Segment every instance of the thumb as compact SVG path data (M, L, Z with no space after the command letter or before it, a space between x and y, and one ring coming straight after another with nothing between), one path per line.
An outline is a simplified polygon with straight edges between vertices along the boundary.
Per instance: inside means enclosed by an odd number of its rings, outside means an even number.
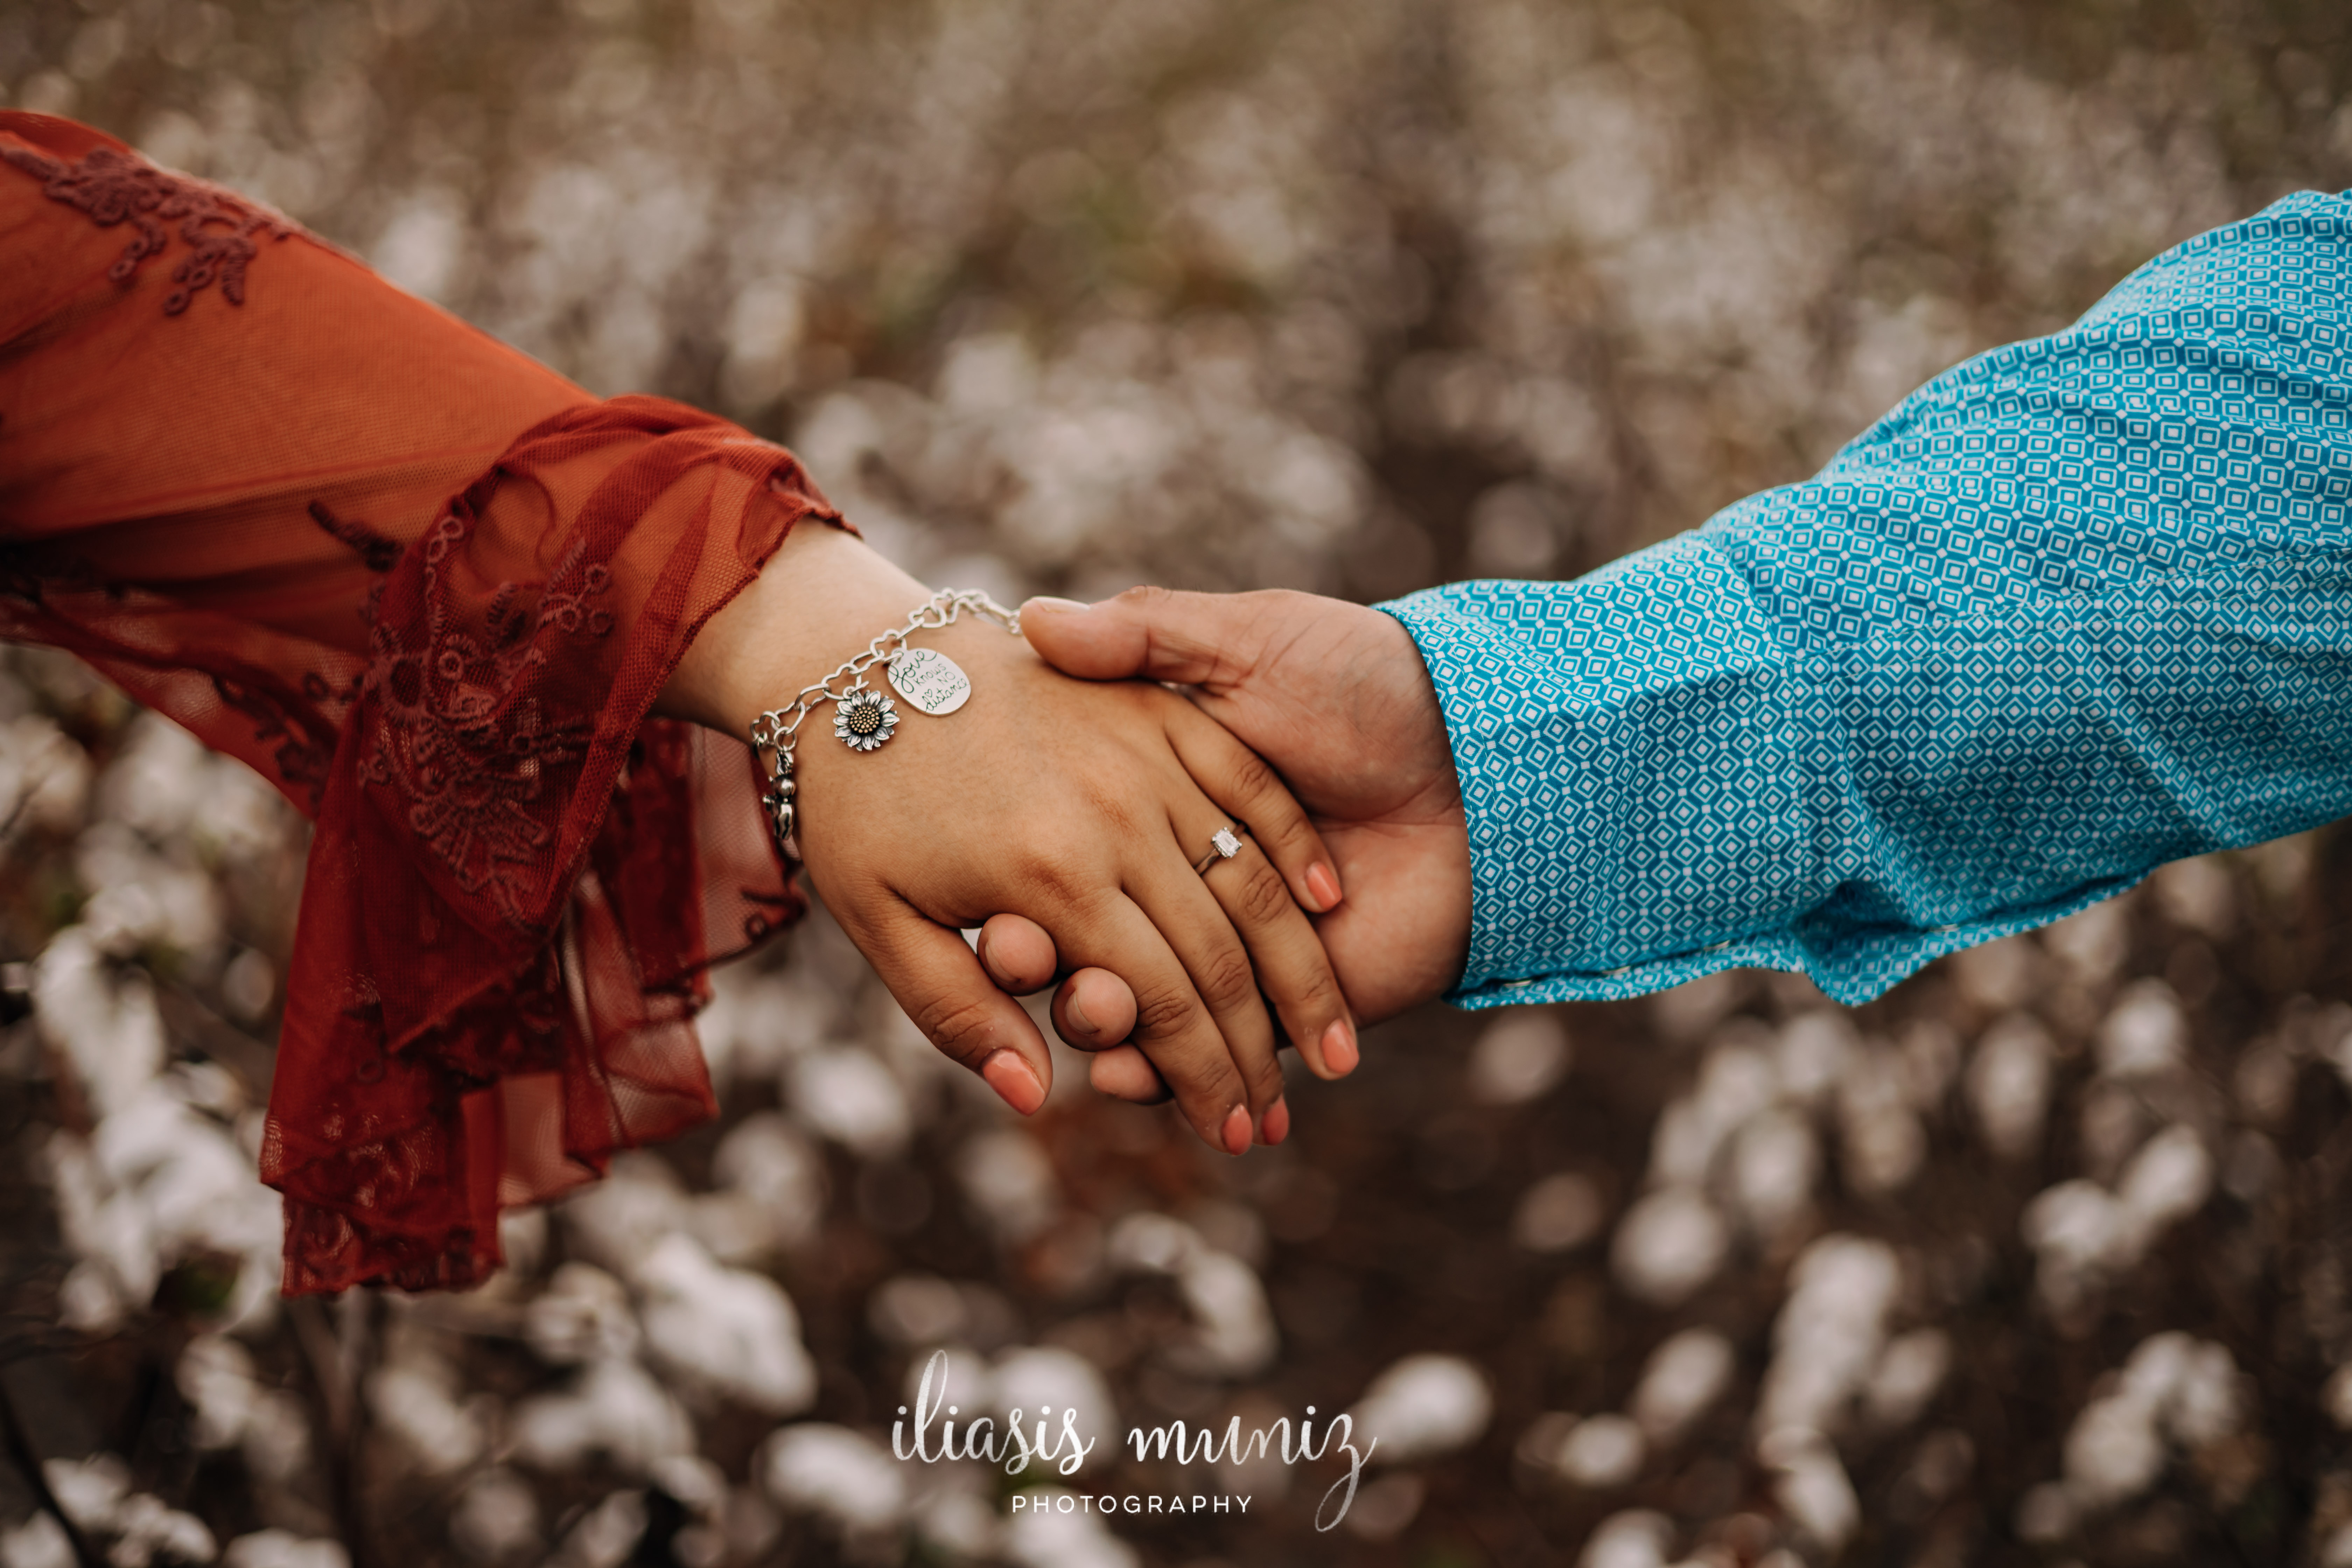
M1247 595L1203 594L1140 586L1093 605L1042 596L1028 601L1019 610L1023 633L1039 656L1064 673L1088 679L1144 679L1218 689L1236 684L1246 673L1256 634Z

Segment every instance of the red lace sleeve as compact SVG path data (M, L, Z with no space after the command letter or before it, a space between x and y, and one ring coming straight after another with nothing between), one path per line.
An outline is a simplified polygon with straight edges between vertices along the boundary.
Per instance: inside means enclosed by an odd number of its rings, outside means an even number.
M250 761L316 820L263 1155L263 1175L287 1196L286 1289L296 1293L377 1281L415 1288L472 1284L498 1265L498 1211L592 1178L614 1149L676 1132L714 1110L692 1022L705 965L788 920L800 907L761 825L752 761L742 742L650 716L655 700L699 626L746 584L799 520L838 521L791 455L710 416L651 397L597 401L239 196L150 166L95 131L42 116L0 113L0 635L68 648L215 746Z

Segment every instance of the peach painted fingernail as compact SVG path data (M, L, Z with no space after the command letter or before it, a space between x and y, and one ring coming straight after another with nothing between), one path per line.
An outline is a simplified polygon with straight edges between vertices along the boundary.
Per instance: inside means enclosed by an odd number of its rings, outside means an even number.
M1321 1053L1326 1068L1334 1075L1344 1075L1353 1070L1359 1062L1359 1051L1354 1031L1348 1020L1342 1018L1333 1022L1324 1034L1321 1044Z
M1308 868L1305 879L1309 895L1318 901L1317 912L1328 912L1342 900L1342 890L1334 871L1318 861Z
M1286 1100L1278 1100L1265 1112L1262 1121L1263 1142L1269 1146L1278 1145L1285 1141L1290 1129L1290 1118Z
M1223 1146L1229 1153L1239 1157L1250 1147L1252 1135L1251 1120L1245 1106L1235 1106L1229 1112L1222 1130Z
M1033 1070L1015 1051L1005 1047L992 1053L982 1063L981 1075L1007 1104L1024 1116L1034 1113L1045 1100L1045 1090Z

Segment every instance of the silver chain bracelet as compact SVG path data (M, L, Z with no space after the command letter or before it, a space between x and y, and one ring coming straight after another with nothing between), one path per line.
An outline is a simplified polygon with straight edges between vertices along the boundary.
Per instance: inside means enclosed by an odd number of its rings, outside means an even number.
M751 726L750 740L756 752L769 752L768 787L762 796L779 853L796 859L796 847L790 843L796 824L794 756L800 727L815 708L829 700L836 705L834 735L855 752L869 752L889 741L899 721L894 700L869 687L864 676L881 662L889 687L917 710L940 717L961 709L972 692L970 679L948 656L934 649L910 647L908 639L915 631L946 627L968 610L1003 627L1010 635L1020 636L1019 616L978 590L941 590L911 614L905 625L876 637L866 650L846 661L822 680L802 689L789 705L762 713ZM846 689L835 691L833 685L847 677L854 680Z

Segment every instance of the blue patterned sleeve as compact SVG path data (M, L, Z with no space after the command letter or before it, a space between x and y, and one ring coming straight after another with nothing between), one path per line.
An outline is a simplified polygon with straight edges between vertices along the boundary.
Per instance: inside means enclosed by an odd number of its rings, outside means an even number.
M1802 971L1839 1002L1864 1002L1945 952L2044 922L2119 891L2165 860L2295 832L2352 810L2352 201L2305 194L2159 256L2064 332L1979 355L1926 385L1843 450L1813 479L1738 502L1701 528L1570 583L1465 582L1384 605L1412 634L1439 691L1465 801L1474 864L1474 931L1457 1001L1469 1005L1637 994L1738 964Z

